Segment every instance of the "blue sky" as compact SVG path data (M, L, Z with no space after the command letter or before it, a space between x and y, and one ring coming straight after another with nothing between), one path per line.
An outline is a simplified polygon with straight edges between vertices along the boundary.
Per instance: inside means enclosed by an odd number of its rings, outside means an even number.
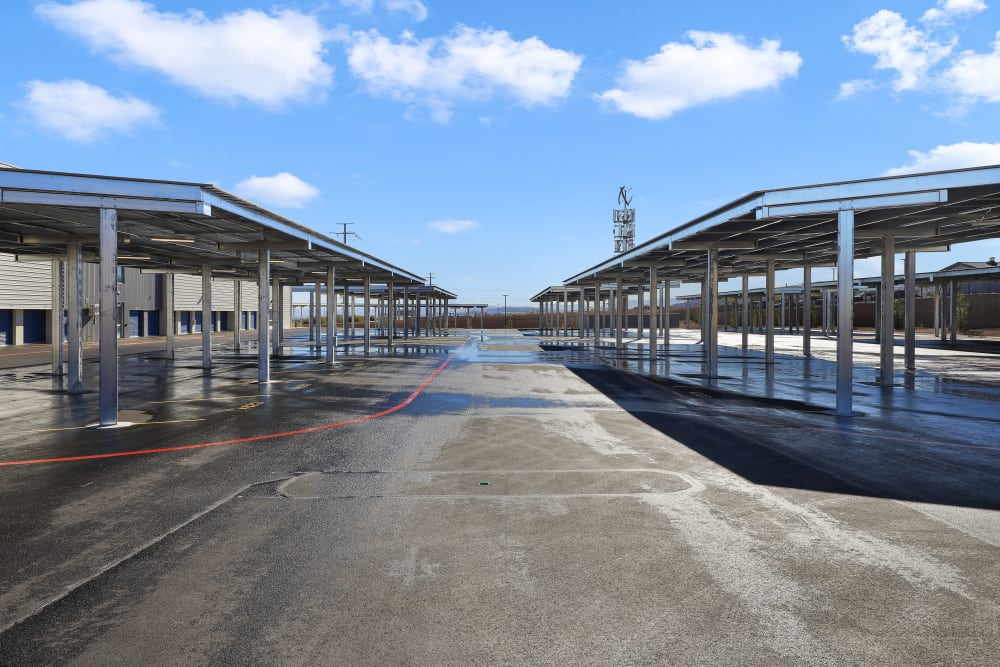
M611 214L621 184L633 188L638 243L754 190L921 171L1000 163L1000 9L983 0L791 2L778 0L685 2L580 0L570 3L506 0L148 0L7 0L0 16L7 63L0 71L0 161L26 168L214 183L318 230L331 233L352 222L350 243L458 293L463 302L527 304L529 296L613 255ZM918 270L933 270L957 259L980 260L1000 255L1000 241L989 241L918 257ZM859 275L876 274L878 259L859 263ZM793 272L778 281L798 281Z

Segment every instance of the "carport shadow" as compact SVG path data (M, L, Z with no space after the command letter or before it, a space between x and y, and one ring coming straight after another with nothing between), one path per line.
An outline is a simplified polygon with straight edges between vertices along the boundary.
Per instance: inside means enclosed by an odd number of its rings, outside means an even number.
M701 388L666 379L648 380L610 367L568 364L572 372L642 422L754 484L909 501L1000 510L1000 486L994 482L1000 475L1000 452L977 450L934 451L915 456L899 438L877 439L849 427L841 428L835 416L802 415L821 422L818 427L800 425L792 419L783 424L780 416L789 403L717 393L709 398ZM711 404L692 405L685 394L692 393L702 399L712 400ZM773 423L755 416L769 409L775 412ZM667 390L656 393L650 382L663 386Z

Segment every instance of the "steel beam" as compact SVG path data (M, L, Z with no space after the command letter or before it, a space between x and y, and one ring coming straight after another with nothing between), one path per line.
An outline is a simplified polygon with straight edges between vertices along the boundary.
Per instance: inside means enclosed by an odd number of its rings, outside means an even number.
M914 371L916 367L915 362L915 333L916 311L916 251L907 251L904 256L904 368L909 371Z
M79 241L71 241L67 246L67 275L66 304L68 320L67 325L68 351L67 358L68 381L67 385L68 393L72 395L83 394L82 353L83 265L80 245Z
M327 363L334 363L336 360L336 312L335 267L331 264L327 269L326 283L327 281L326 307L327 315L325 359ZM346 301L346 291L345 293L345 303Z
M387 284L387 302L386 306L387 314L387 341L391 351L394 339L396 322L395 317L395 301L394 284L390 280Z
M175 316L174 294L175 277L175 273L168 273L163 275L164 297L165 345L165 353L168 359L174 359L175 353L175 335L176 331Z
M766 267L766 286L765 321L765 362L770 369L775 361L775 317L774 308L775 286L775 260L772 258L767 260Z
M744 273L742 277L741 323L742 352L746 354L748 350L749 332L751 322L750 317L749 280L749 274Z
M705 301L702 305L704 353L706 367L705 373L709 378L718 377L718 329L717 325L718 315L718 249L708 249L705 276Z
M836 394L836 414L842 416L851 416L853 411L853 323L854 234L854 209L838 211L838 220L837 335L837 371Z
M880 385L884 387L893 385L894 355L894 282L895 240L892 235L887 235L882 238L882 258L881 265L880 298L881 309L879 313L880 319Z
M99 427L115 426L118 421L118 339L117 322L118 316L117 243L117 209L100 209L99 309L99 366L100 370L99 389Z
M211 343L212 325L212 304L211 300L212 290L212 280L211 282L212 268L210 265L206 264L202 268L202 368L209 371L212 367Z
M270 312L270 252L267 248L258 250L258 308L257 319L258 341L258 382L264 384L270 382L270 330L269 326Z
M803 348L803 354L806 358L811 356L811 337L812 321L811 316L812 298L811 273L812 267L807 265L803 267L803 293L802 316L803 338L802 346Z
M271 335L272 354L277 357L281 355L282 322L283 308L280 279L276 273L272 273L270 290L272 307L271 319L272 337Z
M655 362L657 355L658 313L658 285L657 264L652 264L649 268L650 300L649 346L649 354L651 363ZM640 305L640 321L642 317L642 310ZM652 375L654 369L651 365L650 371Z
M234 299L234 311L235 321L233 329L234 337L234 349L238 355L241 349L242 304L242 281L238 279L233 281Z

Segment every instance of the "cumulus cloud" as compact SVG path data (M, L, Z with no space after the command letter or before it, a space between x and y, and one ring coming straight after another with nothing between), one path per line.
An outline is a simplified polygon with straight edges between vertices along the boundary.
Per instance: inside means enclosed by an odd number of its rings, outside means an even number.
M391 12L398 12L407 13L417 22L423 21L428 17L428 12L425 5L419 0L385 0L386 8Z
M841 38L850 50L876 56L875 69L895 70L896 76L893 86L896 91L917 89L926 84L928 72L932 66L948 56L954 45L936 41L928 32L909 25L905 18L896 12L888 10L882 10L855 25L852 35Z
M947 23L958 17L974 15L986 10L987 6L984 0L939 0L937 6L926 11L920 20L926 24Z
M782 51L778 40L762 40L757 48L749 46L739 37L732 34L690 31L686 35L691 43L669 43L662 46L659 52L641 61L627 61L622 75L618 81L618 87L596 95L597 99L624 112L648 119L662 119L688 107L734 97L752 91L775 87L785 78L795 76L802 62L798 52Z
M138 126L156 124L160 114L153 105L129 95L117 97L100 87L78 80L66 80L55 82L34 81L27 83L28 94L18 105L34 118L39 126L52 130L69 139L82 142L91 142L110 132L127 132Z
M997 32L992 53L980 54L969 51L961 52L944 75L944 81L953 91L965 100L972 101L1000 102L1000 32Z
M842 41L849 50L875 56L875 69L893 71L892 88L897 91L936 89L945 88L966 99L983 99L997 101L994 91L998 88L989 78L1000 60L996 46L992 54L981 55L966 51L952 58L959 38L953 27L956 19L969 17L988 9L984 0L938 0L937 5L924 13L914 26L900 14L889 10L881 10L855 25L852 34L842 36ZM841 99L846 85L848 92L861 92L850 89L851 81L841 85ZM944 74L936 66L943 63Z
M235 185L235 192L246 199L256 202L280 207L295 208L300 208L307 202L315 198L320 194L318 189L290 173L286 172L281 172L275 175L263 177L253 176Z
M302 100L322 93L332 82L332 69L323 61L325 33L316 19L293 10L274 10L270 14L250 9L225 14L214 19L197 10L180 13L158 12L152 4L139 0L78 0L69 4L45 2L37 6L37 12L59 29L82 37L95 51L107 54L120 63L148 68L159 72L178 84L191 88L206 96L232 101L245 100L267 108L279 108L290 100Z
M454 104L460 101L489 99L506 94L526 107L553 103L569 94L571 84L582 62L582 57L570 52L550 47L536 37L514 40L508 32L489 29L479 30L460 25L446 37L418 39L407 30L396 43L374 30L352 33L347 46L348 62L353 74L364 81L370 92L385 95L416 107L427 109L436 121L444 123L450 119Z
M428 223L428 227L436 231L447 234L452 234L477 230L480 226L477 221L469 220L457 220L447 219L449 220L436 221Z
M1000 143L987 143L961 142L956 144L938 146L926 152L914 150L908 151L911 160L910 164L890 169L883 174L887 176L938 171L972 167L996 165L1000 164Z

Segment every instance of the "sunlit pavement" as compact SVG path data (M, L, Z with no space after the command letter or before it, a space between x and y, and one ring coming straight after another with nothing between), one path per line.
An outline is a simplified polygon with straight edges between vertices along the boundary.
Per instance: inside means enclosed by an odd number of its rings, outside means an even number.
M331 367L300 344L274 363L275 383L256 385L255 355L222 350L210 378L198 368L195 348L168 362L155 353L123 358L121 409L135 426L105 431L85 428L94 396L71 402L38 367L16 371L5 382L0 451L5 462L106 456L1 467L0 664L892 664L994 664L1000 629L1000 456L990 416L931 416L942 398L915 388L912 407L856 401L863 416L843 420L783 396L746 397L682 373L672 381L642 365L640 348L617 352L509 330L411 340L367 358L352 347ZM693 340L668 358L671 366L699 363Z

